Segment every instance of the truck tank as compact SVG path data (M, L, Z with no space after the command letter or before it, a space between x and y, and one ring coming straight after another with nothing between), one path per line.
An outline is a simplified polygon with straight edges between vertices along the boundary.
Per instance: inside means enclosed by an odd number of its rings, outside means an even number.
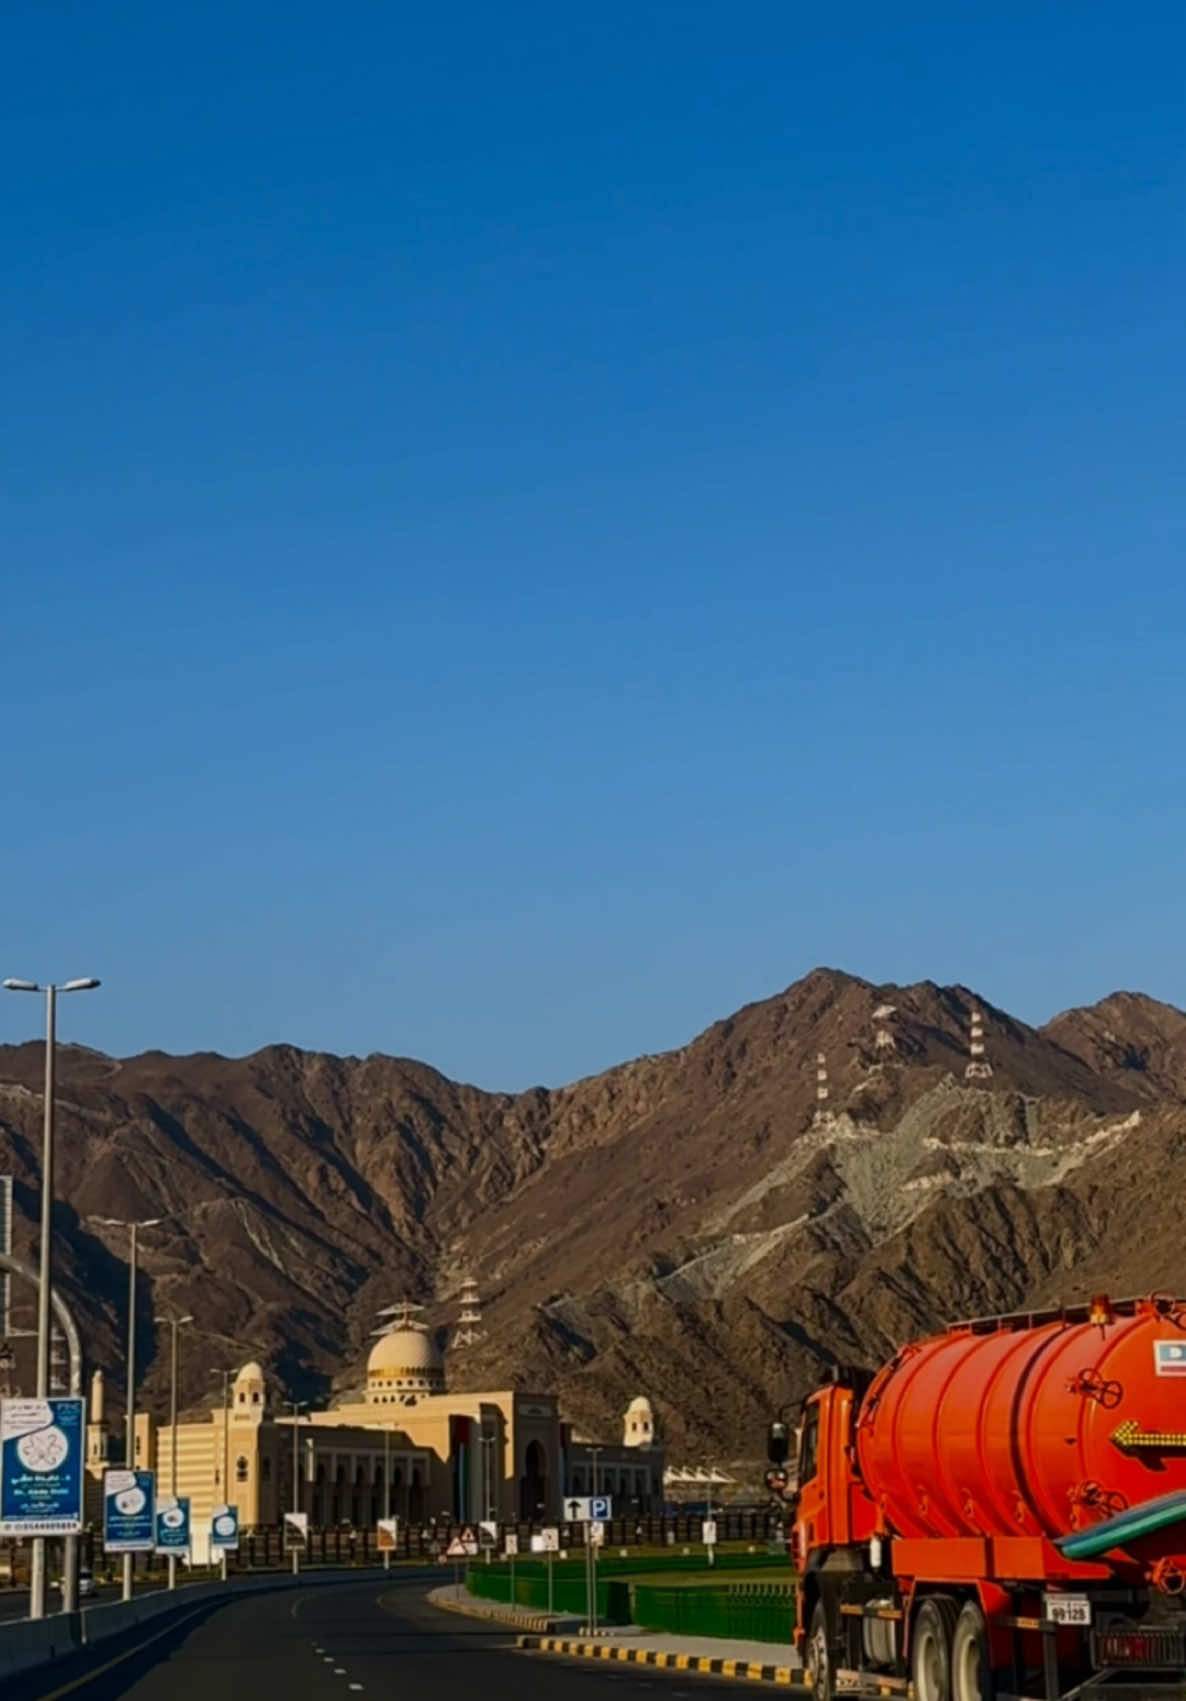
M1101 1298L1079 1312L963 1324L903 1349L872 1383L857 1415L856 1444L861 1476L889 1531L901 1537L1062 1537L1186 1488L1186 1302L1156 1297L1113 1304ZM1138 1537L1121 1553L1109 1553L1108 1564L1147 1573L1157 1567L1186 1574L1186 1524L1180 1520Z

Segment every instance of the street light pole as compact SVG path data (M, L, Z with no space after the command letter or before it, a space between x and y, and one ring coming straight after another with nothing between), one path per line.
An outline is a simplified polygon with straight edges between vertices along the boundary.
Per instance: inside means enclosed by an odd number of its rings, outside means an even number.
M292 1508L293 1513L300 1513L299 1448L298 1446L300 1413L309 1402L285 1401L285 1405L291 1409L293 1463ZM300 1550L294 1545L292 1552L292 1573L298 1576L300 1568Z
M155 1226L164 1221L163 1217L133 1221L98 1217L91 1220L104 1226L128 1229L130 1234L129 1247L129 1288L126 1363L125 1469L135 1469L136 1301L138 1258L138 1233L140 1229ZM122 1599L127 1602L132 1598L134 1555L130 1552L123 1555L122 1580Z
M36 1396L43 1400L49 1397L54 1171L54 1111L56 1035L56 1002L58 993L92 990L100 985L97 978L90 977L46 985L8 977L2 982L5 990L46 994L46 1020L42 1166L37 1331ZM46 1537L40 1536L32 1539L29 1618L38 1619L45 1617L46 1593ZM65 1577L67 1601L74 1598L74 1579ZM76 1562L77 1543L71 1555Z
M230 1506L229 1481L230 1447L230 1419L231 1415L230 1394L230 1382L235 1373L233 1369L222 1368L210 1371L212 1375L221 1375L223 1380L223 1394L222 1398L223 1414L222 1483L223 1489L222 1502ZM220 1552L221 1579L225 1582L227 1578L228 1556L225 1546Z
M159 1324L168 1324L171 1330L170 1434L171 1448L170 1493L176 1499L178 1492L178 1379L179 1333L181 1327L194 1321L191 1315L180 1318L155 1317L154 1321ZM168 1556L168 1589L175 1589L177 1576L177 1555L171 1551Z

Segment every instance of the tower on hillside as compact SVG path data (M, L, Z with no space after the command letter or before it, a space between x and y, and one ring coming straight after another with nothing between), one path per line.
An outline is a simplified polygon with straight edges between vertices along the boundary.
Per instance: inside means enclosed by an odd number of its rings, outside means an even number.
M482 1311L476 1278L468 1277L463 1280L460 1296L458 1325L453 1335L452 1344L455 1349L470 1346L485 1338L486 1332L482 1324Z
M889 1025L896 1012L896 1006L886 1003L878 1006L873 1012L874 1042L875 1059L878 1063L889 1061L896 1049L896 1041Z
M972 1006L970 1018L969 1045L969 1061L965 1068L964 1074L967 1081L990 1079L993 1072L986 1054L982 1014L978 1007Z
M835 1118L829 1104L829 1087L826 1055L819 1051L816 1058L816 1085L815 1094L816 1102L812 1122L813 1130L827 1129L833 1126Z

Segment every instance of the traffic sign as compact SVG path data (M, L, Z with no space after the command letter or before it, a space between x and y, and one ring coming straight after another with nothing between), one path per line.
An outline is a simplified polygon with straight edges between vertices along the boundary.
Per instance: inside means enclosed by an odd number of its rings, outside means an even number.
M605 1522L598 1520L591 1520L588 1525L588 1544L595 1547L603 1545L605 1540Z
M236 1506L223 1504L215 1506L212 1510L210 1544L212 1549L218 1552L227 1552L237 1550L239 1546L239 1525L238 1510Z
M83 1527L83 1463L85 1424L84 1402L80 1397L4 1399L0 1404L0 1534L13 1536L80 1534Z
M103 1545L106 1552L152 1552L154 1545L154 1516L155 1480L153 1472L122 1469L107 1469L103 1475L104 1519L103 1524Z
M565 1500L564 1507L570 1522L608 1521L612 1514L612 1502L609 1496L594 1496L592 1497L571 1497Z
M541 1529L537 1536L533 1536L532 1541L533 1550L548 1553L555 1553L560 1551L560 1530L555 1527L546 1527ZM538 1539L540 1546L535 1550L535 1544Z
M702 1541L707 1546L714 1546L717 1542L717 1525L715 1519L705 1519L702 1524Z
M165 1555L175 1555L188 1554L191 1546L190 1517L190 1500L184 1497L164 1496L156 1500L155 1517L155 1553Z
M306 1548L308 1535L308 1515L303 1512L290 1512L283 1514L283 1552L300 1552Z
M396 1551L398 1535L398 1520L394 1518L380 1518L377 1524L377 1531L376 1550L381 1553L389 1553Z
M498 1546L498 1525L496 1521L484 1520L479 1523L479 1541L482 1548L493 1548Z
M479 1550L478 1536L472 1526L467 1526L462 1528L450 1542L446 1552L447 1557L452 1558L473 1557L477 1555Z
M508 1531L504 1538L504 1550L505 1556L509 1558L517 1555L519 1551L519 1547L518 1536L516 1532Z

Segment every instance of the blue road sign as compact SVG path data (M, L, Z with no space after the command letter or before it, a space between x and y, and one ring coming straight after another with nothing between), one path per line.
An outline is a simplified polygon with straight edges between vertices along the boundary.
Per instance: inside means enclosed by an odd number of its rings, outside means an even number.
M153 1471L118 1469L105 1470L103 1478L104 1503L103 1544L106 1552L152 1552L155 1544L154 1518L155 1478Z
M238 1549L239 1544L239 1527L237 1506L221 1505L214 1508L212 1514L210 1544L215 1551Z
M166 1496L156 1500L155 1523L155 1552L159 1554L188 1554L190 1547L190 1503L189 1498Z
M78 1534L83 1529L83 1468L86 1406L80 1397L6 1399L0 1403L0 1535L15 1536Z
M611 1512L611 1498L604 1496L594 1496L589 1499L589 1520L594 1521L604 1521L610 1518Z

